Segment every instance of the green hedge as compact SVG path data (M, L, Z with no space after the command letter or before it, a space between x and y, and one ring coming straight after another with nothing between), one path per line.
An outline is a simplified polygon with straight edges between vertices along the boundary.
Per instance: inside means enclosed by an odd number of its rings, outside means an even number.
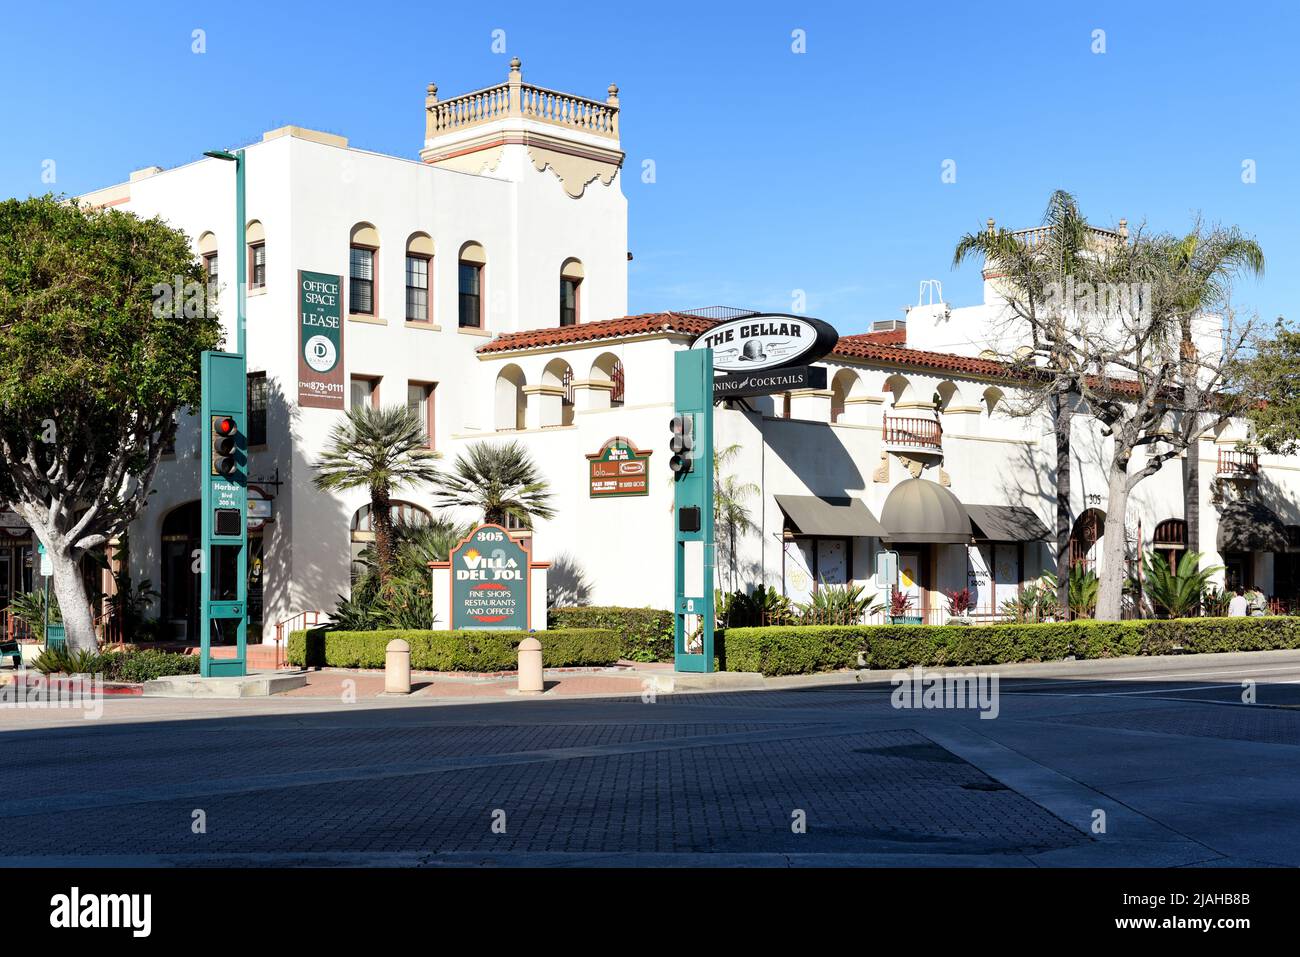
M198 674L200 669L200 656L165 652L154 649L142 649L134 651L105 653L103 657L103 668L105 680L133 683L141 683L158 678L179 675Z
M516 670L517 665L517 645L530 634L522 631L454 631L398 630L360 632L334 631L322 628L291 633L286 654L290 663L308 667L383 668L387 644L394 639L404 639L411 645L411 668L418 670L488 672ZM614 664L620 657L620 639L613 631L594 629L568 629L535 633L542 644L544 666L559 667Z
M552 607L548 613L548 627L552 629L605 629L614 631L622 638L622 658L635 662L673 661L674 624L672 611L649 608L636 608L605 606Z
M1059 660L1072 656L1089 659L1180 652L1205 653L1300 648L1300 617L1268 616L1255 618L1205 618L1114 622L1080 621L1060 623L959 626L890 625L874 626L795 626L728 629L723 638L725 668L732 671L757 671L769 675L797 674L857 667L859 652L870 669L899 669L917 665L936 667Z

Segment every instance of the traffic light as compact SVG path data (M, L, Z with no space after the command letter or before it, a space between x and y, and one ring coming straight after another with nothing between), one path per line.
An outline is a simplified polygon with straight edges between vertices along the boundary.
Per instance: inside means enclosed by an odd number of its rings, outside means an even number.
M670 425L672 434L670 445L672 455L669 461L670 467L676 476L691 472L693 465L695 436L693 414L680 414L671 418Z
M231 416L213 415L211 419L212 452L211 461L211 473L231 479L235 478L239 468L238 449L238 428L236 420Z

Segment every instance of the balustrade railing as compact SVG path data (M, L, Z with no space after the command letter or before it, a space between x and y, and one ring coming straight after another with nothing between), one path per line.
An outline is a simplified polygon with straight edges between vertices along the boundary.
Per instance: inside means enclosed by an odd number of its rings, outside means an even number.
M883 433L886 446L937 450L942 448L942 426L938 421L926 418L887 416L884 416Z
M1254 477L1258 472L1259 468L1257 451L1248 449L1219 449L1217 471L1219 476L1241 476Z
M437 85L430 84L425 104L428 112L427 137L431 137L513 117L538 121L616 140L619 135L619 110L616 86L609 86L609 98L604 102L523 83L517 59L512 62L508 82L440 101L437 97Z

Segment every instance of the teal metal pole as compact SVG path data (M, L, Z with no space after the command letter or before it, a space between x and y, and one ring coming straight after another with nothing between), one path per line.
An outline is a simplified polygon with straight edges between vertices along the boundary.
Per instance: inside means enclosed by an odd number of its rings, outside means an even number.
M245 373L247 368L246 349L246 311L247 297L246 293L248 260L246 204L246 174L245 151L240 149L234 153L236 169L236 236L238 240L237 253L237 317L236 352L244 358Z
M235 163L236 181L236 225L235 236L237 295L235 353L203 353L201 436L201 529L203 554L200 567L201 643L201 675L206 676L246 674L248 537L247 532L247 395L246 316L248 269L245 150L207 152L207 156ZM212 463L212 431L218 415L233 416L237 422L237 456L243 457L238 476L219 475ZM218 544L222 548L237 547L235 600L231 601L225 592L214 608L213 569ZM215 621L236 620L236 658L213 662L211 648ZM225 515L237 510L239 517L239 535L222 534L217 538L213 512L219 506Z

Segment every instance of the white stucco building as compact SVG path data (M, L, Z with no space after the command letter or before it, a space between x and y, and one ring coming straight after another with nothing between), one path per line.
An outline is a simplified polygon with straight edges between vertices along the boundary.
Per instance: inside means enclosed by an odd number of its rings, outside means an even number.
M552 562L551 587L564 602L669 607L672 596L672 492L667 449L674 353L718 320L744 310L674 311L627 317L627 204L622 191L617 88L602 101L557 93L524 83L517 60L504 84L445 101L427 91L425 141L417 157L394 157L351 148L343 137L288 127L247 148L249 241L248 356L252 402L250 484L271 515L253 537L252 642L306 611L331 609L349 591L351 559L368 534L367 494L321 494L312 487L312 463L342 412L299 403L299 270L341 276L345 292L343 347L346 401L418 406L447 465L470 443L510 437L528 446L553 487L556 517L532 528L533 558ZM1000 313L995 277L988 278L983 303L956 309L936 300L863 334L845 335L827 358L828 388L755 399L716 410L718 446L738 449L722 471L756 487L744 500L755 528L737 542L734 564L719 545L720 588L772 585L796 600L806 600L817 582L869 581L877 551L888 543L900 553L903 582L928 620L944 620L949 591L972 586L977 613L988 614L1053 563L1049 529L1054 526L1054 440L1046 420L1006 415L1006 368L992 359ZM1237 582L1289 601L1300 595L1300 461L1256 455L1240 425L1201 439L1202 549ZM191 555L198 538L198 427L190 417L158 474L155 494L129 534L133 573L163 591L157 612L175 636L193 640L198 604ZM188 233L218 280L229 342L235 313L232 168L205 158L174 170L147 169L82 199L164 219ZM1106 442L1093 420L1075 419L1073 498L1077 559L1092 562L1106 502ZM1130 504L1131 535L1176 552L1184 541L1182 465L1176 460L1137 487ZM648 495L593 498L588 459L614 436L650 453ZM30 588L30 544L17 524L0 521L0 588ZM408 515L435 510L427 488L398 492ZM1224 522L1215 502L1228 503L1251 521Z

